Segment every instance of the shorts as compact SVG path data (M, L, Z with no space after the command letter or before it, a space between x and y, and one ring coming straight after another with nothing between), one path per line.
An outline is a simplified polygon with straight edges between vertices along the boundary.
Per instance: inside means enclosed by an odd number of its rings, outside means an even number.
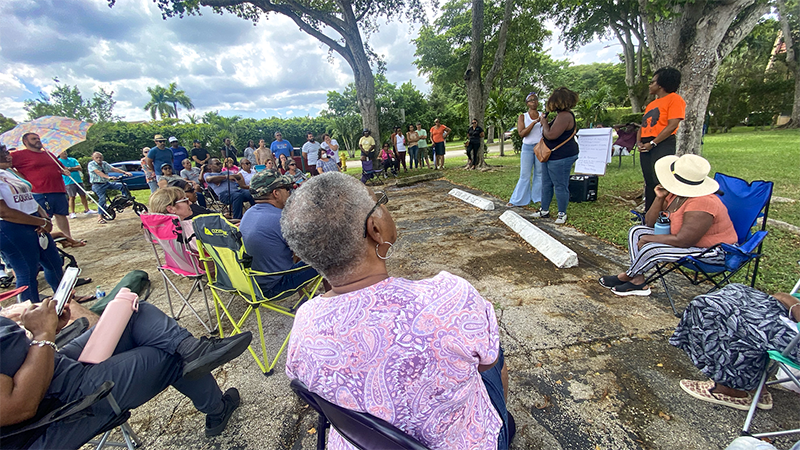
M34 198L50 217L57 215L66 216L69 214L68 199L66 193L50 193L42 194L34 193Z
M438 142L433 144L434 154L438 156L442 156L445 155L445 142Z
M69 184L67 185L66 186L66 192L68 196L68 197L73 198L79 195L83 195L77 184Z

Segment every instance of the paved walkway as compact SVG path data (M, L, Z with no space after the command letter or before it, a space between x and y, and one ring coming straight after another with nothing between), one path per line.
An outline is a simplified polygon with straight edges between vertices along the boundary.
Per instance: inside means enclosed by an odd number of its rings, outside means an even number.
M396 221L400 237L389 265L390 275L419 279L447 270L467 279L496 306L510 374L510 409L517 419L518 433L511 447L515 449L721 449L737 436L746 413L693 400L678 387L679 379L701 377L684 353L668 345L667 340L677 322L660 288L651 298L617 298L596 283L598 275L620 271L627 257L623 251L566 227L555 227L550 220L535 222L579 254L579 267L560 271L497 219L505 209L503 200L495 199L496 211L480 211L446 194L454 185L441 179L403 188L388 188L389 207ZM291 392L280 362L274 376L264 377L247 353L215 372L221 387L237 386L244 402L222 436L212 439L203 438L204 417L195 411L186 399L171 388L133 412L132 425L144 437L148 449L184 448L315 449L317 415L298 401ZM121 246L150 259L136 259L133 264L150 272L156 288L151 301L166 308L162 287L143 238L136 234L137 222L132 215L115 222L117 233L130 236L119 240ZM774 410L757 415L755 429L800 425L800 396L773 388ZM268 314L264 328L277 348L280 336L291 327L291 319ZM684 305L693 292L681 291L678 296ZM780 448L790 447L788 438L774 442ZM199 334L199 327L187 318L185 324ZM526 217L530 211L515 209Z

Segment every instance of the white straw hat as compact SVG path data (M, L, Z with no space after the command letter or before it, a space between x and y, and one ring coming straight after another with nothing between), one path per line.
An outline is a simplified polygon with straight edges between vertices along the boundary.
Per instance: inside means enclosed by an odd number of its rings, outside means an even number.
M709 162L703 157L692 154L686 154L679 157L671 155L663 157L655 163L655 173L661 185L669 192L682 197L699 197L715 193L719 190L719 184L707 175L712 171Z

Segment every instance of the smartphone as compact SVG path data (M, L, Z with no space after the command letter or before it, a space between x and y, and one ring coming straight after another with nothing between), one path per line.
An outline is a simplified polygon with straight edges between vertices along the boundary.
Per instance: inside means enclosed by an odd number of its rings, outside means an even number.
M56 309L57 315L61 315L65 306L69 299L70 295L76 284L80 273L80 269L76 267L68 267L65 272L53 297L56 302Z

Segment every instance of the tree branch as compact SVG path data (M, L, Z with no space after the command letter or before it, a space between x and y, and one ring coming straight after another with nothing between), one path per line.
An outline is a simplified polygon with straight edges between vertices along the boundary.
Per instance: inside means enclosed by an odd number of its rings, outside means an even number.
M503 20L498 37L498 47L495 53L495 57L492 66L486 76L483 87L483 103L485 104L492 86L494 79L502 69L507 40L508 29L512 19L514 0L505 0L505 7Z
M356 22L360 22L364 17L370 9L370 8L372 4L372 0L369 0L369 1L365 6L363 11L355 18Z
M787 8L784 0L777 0L779 19L786 49L786 62L790 69L794 71L797 64L793 40L789 22L789 17Z
M720 60L727 56L738 44L745 37L751 32L760 18L770 11L770 6L766 3L754 2L737 15L738 20L730 27L721 41L717 49L717 54Z

